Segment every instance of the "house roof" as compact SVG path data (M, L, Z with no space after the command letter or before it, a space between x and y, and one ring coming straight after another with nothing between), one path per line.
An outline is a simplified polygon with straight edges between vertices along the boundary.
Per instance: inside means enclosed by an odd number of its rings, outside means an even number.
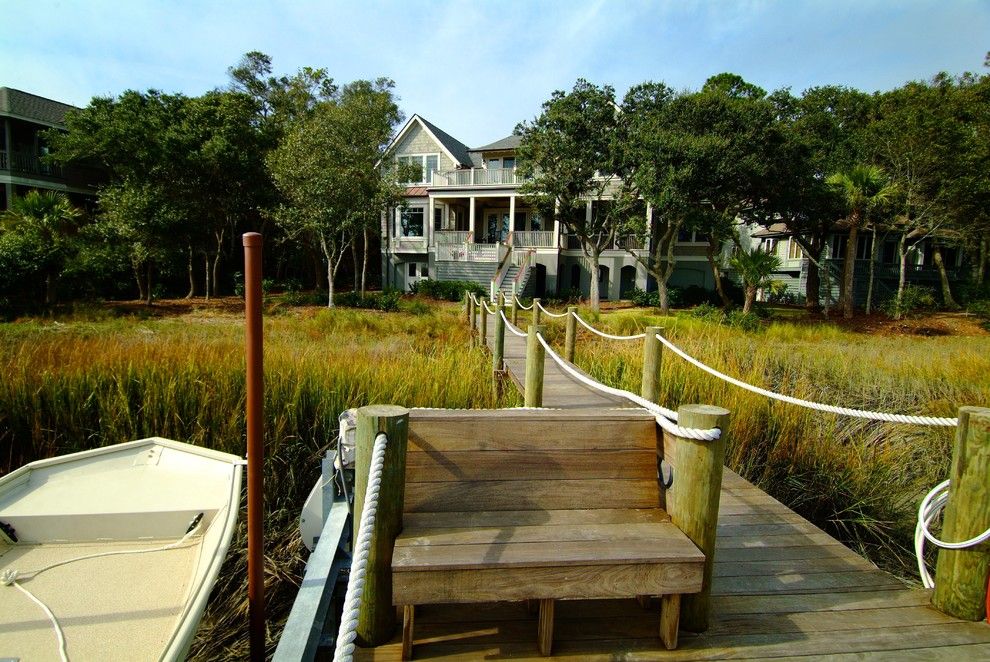
M518 148L521 143L521 136L513 134L484 146L471 149L471 152L495 151L502 150L513 150Z
M8 87L0 87L0 115L7 116L43 124L60 127L64 126L64 119L67 112L77 107L56 101Z
M450 156L461 165L471 165L472 160L469 154L469 150L466 145L451 136L424 118L418 115L414 115L414 118L418 118L426 128L449 153Z
M407 197L424 197L428 195L427 187L407 187L404 196Z
M752 233L751 236L755 238L763 238L778 237L784 235L790 235L791 232L786 224L781 222L771 224L769 227L764 226Z

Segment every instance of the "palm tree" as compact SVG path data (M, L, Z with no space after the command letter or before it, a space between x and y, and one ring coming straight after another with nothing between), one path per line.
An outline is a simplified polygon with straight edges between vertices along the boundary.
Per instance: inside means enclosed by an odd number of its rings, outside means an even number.
M49 191L43 193L32 189L26 195L12 198L9 209L0 216L0 226L7 232L14 232L31 237L44 257L44 267L46 288L45 303L49 305L55 302L56 283L66 258L71 238L77 227L77 221L81 214L80 210L73 206L64 193Z
M826 181L844 199L848 212L847 222L849 231L843 268L843 313L845 318L851 318L853 314L853 286L856 254L858 242L858 232L872 209L889 199L893 194L895 189L881 168L873 165L857 164L847 171L832 174Z
M743 312L748 313L751 309L759 289L770 285L773 281L772 277L775 271L780 267L781 260L775 255L756 248L750 251L741 250L730 259L730 264L743 280L745 294Z

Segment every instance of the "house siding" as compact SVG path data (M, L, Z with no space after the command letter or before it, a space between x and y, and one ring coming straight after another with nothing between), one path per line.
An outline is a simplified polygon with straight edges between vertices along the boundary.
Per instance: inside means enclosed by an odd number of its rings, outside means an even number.
M409 130L395 148L395 155L418 154L426 154L439 153L439 168L441 172L454 169L455 165L439 143L431 137L429 133L417 122Z

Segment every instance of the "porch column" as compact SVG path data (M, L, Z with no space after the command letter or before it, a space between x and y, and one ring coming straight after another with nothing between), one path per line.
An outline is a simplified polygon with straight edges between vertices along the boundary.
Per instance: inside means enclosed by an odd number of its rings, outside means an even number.
M475 200L475 196L470 196L469 201L469 229L471 233L471 238L474 243L478 243L478 238L476 234L476 221Z
M515 227L515 205L516 195L510 195L509 200L509 212L510 220L509 227L510 237L514 231ZM513 239L513 245L515 245L515 241Z
M425 237L427 240L427 246L434 246L434 226L435 202L433 196L428 196L428 219L427 228L425 233Z
M561 226L559 209L560 210L559 200L555 202L554 215L553 244L555 248L560 249L561 245Z
M586 204L585 219L586 227L590 227L591 225L593 214L593 201L589 199Z

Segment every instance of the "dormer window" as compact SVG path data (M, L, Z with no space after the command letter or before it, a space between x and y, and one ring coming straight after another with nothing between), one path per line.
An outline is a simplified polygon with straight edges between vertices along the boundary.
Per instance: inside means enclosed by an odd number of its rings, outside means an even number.
M400 182L406 184L423 184L431 182L433 172L439 170L439 154L415 154L398 156L397 160L400 167L404 166L408 166L419 169L419 178L417 179L414 174L408 181Z
M511 169L515 168L515 157L492 158L486 159L486 167L489 169L497 169L502 168L507 169Z

